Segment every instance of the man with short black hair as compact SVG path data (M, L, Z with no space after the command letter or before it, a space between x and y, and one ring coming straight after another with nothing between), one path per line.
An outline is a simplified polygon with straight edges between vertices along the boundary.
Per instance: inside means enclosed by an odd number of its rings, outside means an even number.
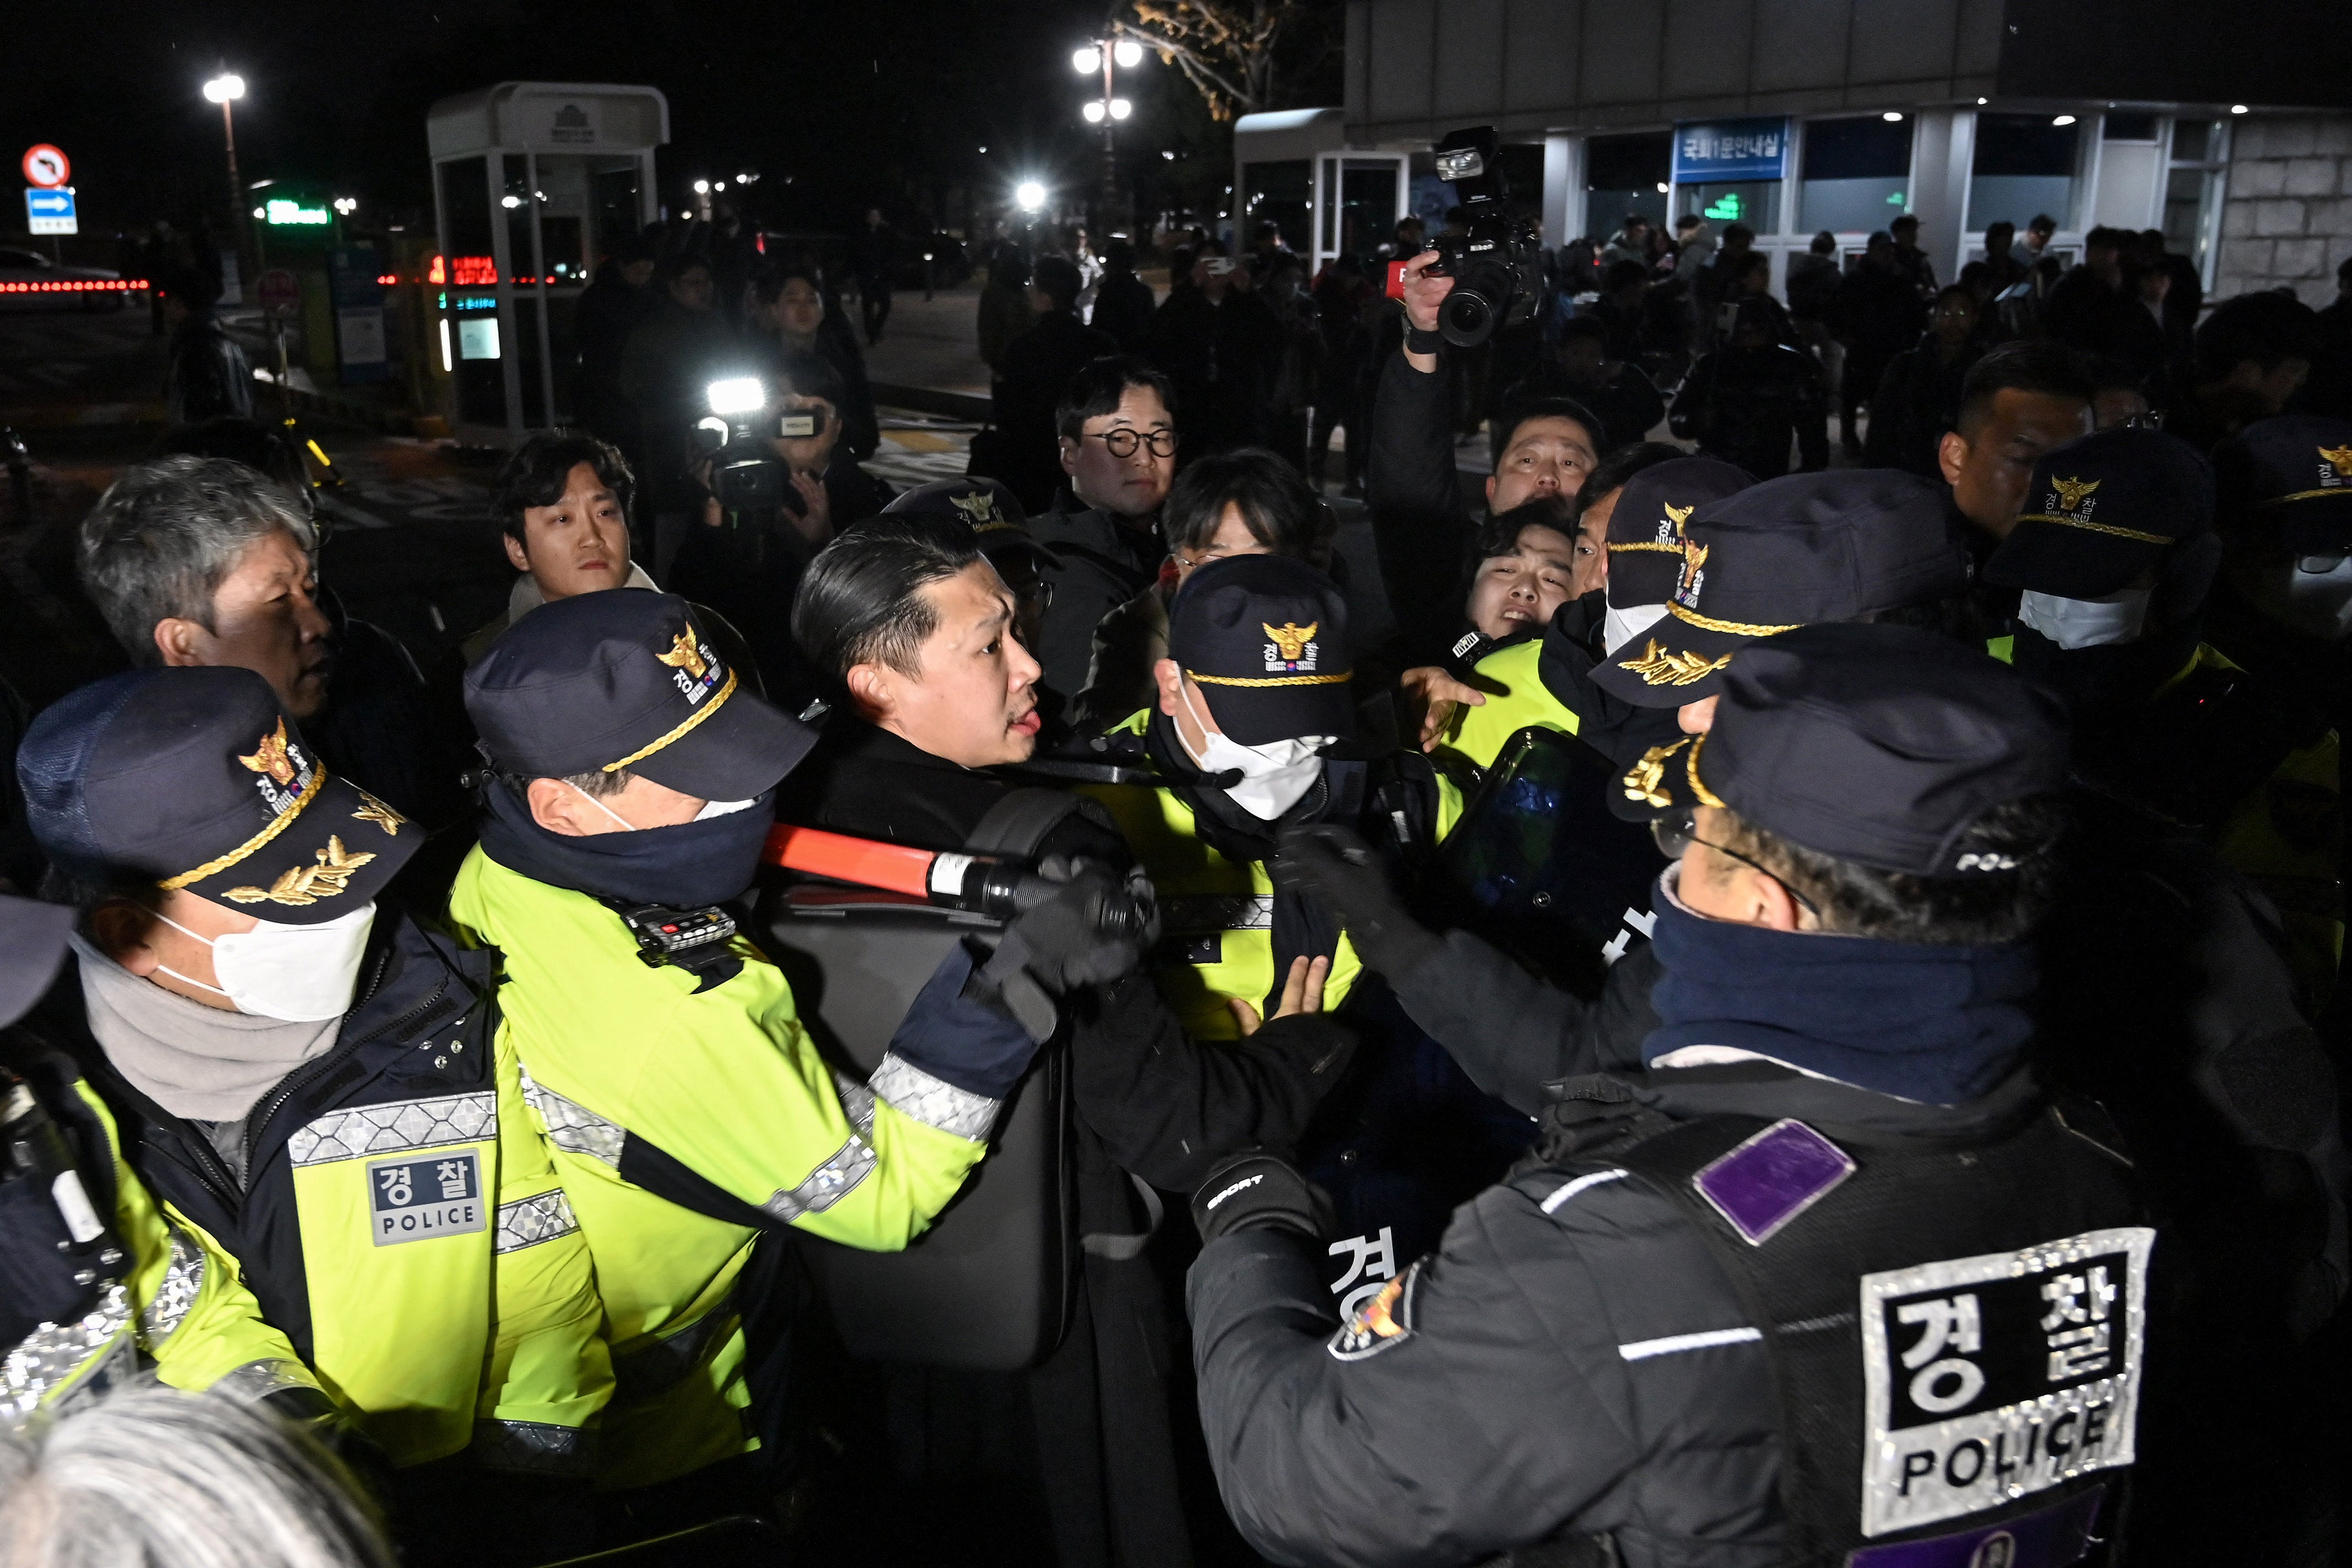
M2172 409L2167 427L2208 453L2245 426L2283 413L2311 374L2318 333L2318 313L2288 293L2263 292L2242 295L2221 302L2195 331L2190 394Z
M1046 256L1037 261L1029 285L1034 323L1007 344L998 368L993 418L1000 442L996 478L1007 483L1030 512L1043 511L1050 504L1060 476L1053 458L1057 403L1073 377L1096 359L1119 353L1114 339L1084 324L1076 310L1081 284L1077 267L1063 257Z
M1911 280L1923 300L1933 300L1937 287L1933 264L1919 245L1920 220L1916 215L1906 212L1889 222L1888 231L1895 244L1895 258L1897 264Z
M1937 462L1955 507L1975 530L1974 545L1980 554L2007 533L2021 507L2035 463L2044 452L2090 433L2094 384L2080 357L2062 344L2040 342L2010 343L1985 353L1963 379L1958 421L1937 442Z
M1675 394L1670 426L1676 437L1696 440L1701 454L1740 467L1760 479L1776 479L1790 472L1792 443L1801 471L1816 471L1828 467L1827 399L1821 365L1808 353L1777 339L1778 305L1767 297L1750 297L1738 303L1730 338L1697 360Z
M2125 231L2101 225L2085 234L2082 258L2052 289L2042 305L2042 321L2051 338L2086 354L2102 355L2120 353L2127 344L2124 310L2138 307L2125 297L2124 257L2134 237Z
M1611 354L1612 323L1596 314L1586 314L1565 321L1551 355L1505 393L1500 406L1507 419L1509 411L1540 397L1566 397L1591 411L1604 427L1597 433L1604 452L1641 440L1666 417L1666 404L1639 363L1638 348L1632 360Z
M1040 646L1032 650L1044 668L1044 684L1067 700L1085 687L1097 625L1155 579L1167 552L1159 529L1160 510L1174 479L1177 439L1170 381L1139 358L1122 356L1096 359L1068 381L1055 412L1060 465L1080 510L1032 514L1032 533L1055 554L1054 589Z
M627 524L635 479L619 449L581 430L536 431L511 453L499 474L493 499L507 559L519 574L504 612L469 636L462 646L467 665L479 658L507 626L541 605L581 594L623 586L655 589L654 580L631 558Z
M1916 629L1842 625L1796 629L1758 643L1732 665L1716 727L1643 759L1616 792L1673 858L1656 896L1657 1022L1629 1059L1572 1083L1544 1116L1534 1159L1457 1213L1442 1243L1334 1330L1321 1308L1325 1228L1297 1173L1262 1152L1228 1161L1198 1188L1192 1209L1206 1243L1187 1280L1203 1417L1223 1495L1247 1542L1278 1561L1325 1563L1465 1562L1522 1552L1597 1560L1845 1561L1884 1542L1963 1561L1988 1540L2053 1539L2053 1568L2082 1554L2134 1449L2151 1311L2149 1227L2120 1157L2061 1115L2028 1066L2037 972L2025 939L2050 908L2065 761L2063 719L2028 682ZM2017 1432L2030 1420L2063 1442L2000 1470L1937 1461L1960 1431ZM2078 1306L2095 1342L2105 1351L2054 1358L2050 1338ZM2032 1377L1996 1384L1994 1366L2031 1366Z
M1842 279L1829 316L1832 329L1845 351L1839 392L1841 441L1849 456L1858 458L1862 452L1854 417L1857 407L1874 398L1887 363L1896 354L1916 346L1927 310L1898 258L1892 234L1880 230L1869 235L1863 258Z
M1150 285L1137 276L1135 246L1126 237L1113 237L1103 249L1104 274L1097 286L1088 325L1113 341L1116 353L1134 353L1139 348L1157 302Z
M1638 366L1642 363L1643 302L1649 291L1651 274L1647 262L1627 259L1612 262L1601 277L1600 297L1582 315L1601 323L1605 331L1604 344L1607 357Z

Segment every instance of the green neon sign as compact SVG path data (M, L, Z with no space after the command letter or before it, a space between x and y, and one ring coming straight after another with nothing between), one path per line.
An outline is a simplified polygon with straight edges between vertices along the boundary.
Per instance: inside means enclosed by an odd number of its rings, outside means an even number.
M1714 203L1704 209L1704 216L1712 219L1736 220L1742 216L1743 209L1741 200L1736 193L1727 192Z
M1887 205L1900 206L1905 205L1905 194L1899 191L1890 195L1886 199Z
M282 198L275 198L266 202L265 221L274 226L326 226L331 222L331 214L325 206L305 207L295 201Z

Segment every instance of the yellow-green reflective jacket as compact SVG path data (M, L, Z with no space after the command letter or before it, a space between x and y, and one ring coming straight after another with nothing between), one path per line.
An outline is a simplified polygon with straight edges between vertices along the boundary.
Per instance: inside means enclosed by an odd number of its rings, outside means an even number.
M592 1248L619 1390L604 1425L600 1481L616 1488L669 1479L757 1445L746 1427L745 1346L734 1287L761 1231L787 1225L857 1248L902 1248L951 1199L982 1155L997 1102L950 1086L890 1055L866 1083L835 1073L807 1036L784 974L740 936L732 944L741 968L709 989L688 969L646 966L621 920L590 897L527 878L475 849L462 867L452 894L450 917L468 940L501 949L507 971L500 1038L520 1057L530 1104L554 1147L562 1184Z
M1529 726L1553 729L1574 734L1579 731L1578 715L1556 699L1540 678L1539 665L1543 638L1534 637L1491 653L1475 666L1476 685L1487 694L1483 706L1460 705L1441 739L1437 753L1468 763L1481 771L1490 766L1510 736Z

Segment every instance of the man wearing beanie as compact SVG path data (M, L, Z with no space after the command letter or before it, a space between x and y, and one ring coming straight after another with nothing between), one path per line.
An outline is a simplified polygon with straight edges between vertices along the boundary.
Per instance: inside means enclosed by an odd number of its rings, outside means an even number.
M1188 1281L1205 1426L1226 1504L1255 1548L1291 1563L1467 1561L1538 1547L1572 1560L1694 1563L2027 1561L2070 1564L2106 1531L2136 1443L2152 1243L2120 1156L2051 1102L2027 1062L2037 966L2026 938L2049 908L2065 757L2063 717L2053 701L1991 661L1907 627L1815 626L1752 643L1723 670L1712 725L1631 769L1618 789L1622 814L1650 819L1671 864L1657 892L1658 1024L1640 1047L1647 1073L1570 1079L1547 1116L1533 1167L1460 1210L1444 1240L1334 1332L1318 1321L1323 1238L1311 1192L1280 1160L1243 1155L1211 1175L1193 1202L1206 1244Z

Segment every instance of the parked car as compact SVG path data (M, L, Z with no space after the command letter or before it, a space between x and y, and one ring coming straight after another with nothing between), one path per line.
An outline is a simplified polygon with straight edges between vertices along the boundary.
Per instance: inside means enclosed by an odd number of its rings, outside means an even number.
M120 273L106 268L63 265L34 250L0 245L0 310L19 310L55 309L121 310L137 290Z

